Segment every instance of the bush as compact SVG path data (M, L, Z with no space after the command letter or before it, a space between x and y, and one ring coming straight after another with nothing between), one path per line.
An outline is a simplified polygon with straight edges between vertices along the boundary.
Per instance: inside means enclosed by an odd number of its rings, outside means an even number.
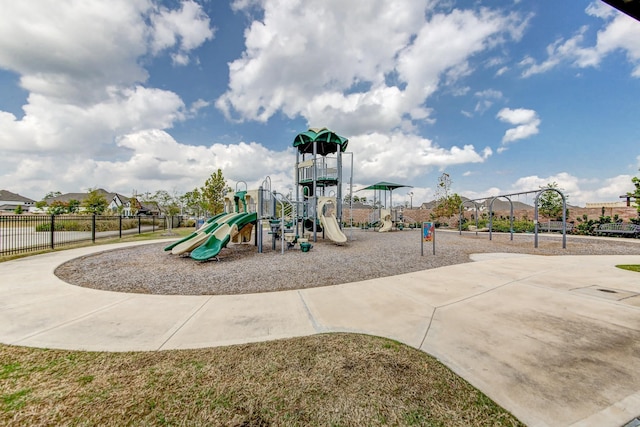
M90 232L92 228L92 216L87 216L86 220L80 219L55 219L54 224L55 231L65 231L86 232ZM103 219L98 216L96 219L96 232L112 231L116 231L120 229L120 221L116 218ZM122 230L126 230L136 228L138 227L138 219L122 219ZM51 231L51 223L47 222L36 227L36 231L41 232L47 232ZM143 220L140 223L147 225L152 225L152 219Z
M535 225L532 220L524 219L514 219L513 224L513 232L518 233L533 233L535 230ZM510 232L510 223L509 219L504 217L496 218L494 217L492 224L492 231L497 232ZM483 218L478 220L478 228L489 228L489 219ZM475 221L465 221L462 226L463 231L468 231L470 225L475 226Z

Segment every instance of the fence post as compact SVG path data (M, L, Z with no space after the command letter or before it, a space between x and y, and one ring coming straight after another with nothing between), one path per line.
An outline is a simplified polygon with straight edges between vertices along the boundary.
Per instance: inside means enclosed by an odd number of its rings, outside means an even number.
M142 216L138 215L138 234L141 234L141 217Z
M50 241L51 249L53 250L55 247L54 239L55 221L55 215L52 214L51 216L50 227Z
M152 217L152 232L155 232L155 221L156 217L154 214Z
M91 233L92 243L95 243L96 233L96 213L93 213L92 218L92 222Z
M122 238L122 215L120 215L119 218L119 238Z

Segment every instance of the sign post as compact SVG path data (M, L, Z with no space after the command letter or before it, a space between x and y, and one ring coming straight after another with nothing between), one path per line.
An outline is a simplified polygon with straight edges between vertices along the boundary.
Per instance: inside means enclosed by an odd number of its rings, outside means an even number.
M435 255L435 228L434 223L430 222L422 222L421 247L421 256L424 256L424 242L432 242L433 250L433 255Z

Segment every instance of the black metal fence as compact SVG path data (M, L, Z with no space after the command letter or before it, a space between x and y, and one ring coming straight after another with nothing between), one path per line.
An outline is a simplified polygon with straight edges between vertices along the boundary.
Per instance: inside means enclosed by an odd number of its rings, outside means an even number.
M0 255L7 255L52 249L66 245L89 241L94 242L98 239L107 238L121 238L125 235L138 234L165 229L168 225L168 217L148 216L125 217L121 216L86 215L5 215L0 217ZM172 227L177 227L180 223L180 217L171 217Z

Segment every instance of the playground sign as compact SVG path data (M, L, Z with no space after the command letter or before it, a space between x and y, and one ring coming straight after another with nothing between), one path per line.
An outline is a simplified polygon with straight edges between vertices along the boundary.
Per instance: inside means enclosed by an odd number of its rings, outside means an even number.
M434 223L430 222L422 222L421 245L421 255L424 256L424 242L432 242L433 248L433 253L435 256L435 228Z

